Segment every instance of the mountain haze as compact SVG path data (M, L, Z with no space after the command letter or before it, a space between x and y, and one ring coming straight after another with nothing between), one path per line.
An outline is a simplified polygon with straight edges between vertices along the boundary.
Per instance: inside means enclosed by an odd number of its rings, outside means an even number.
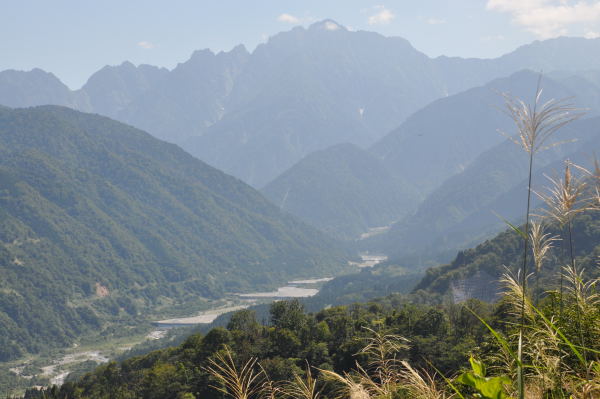
M256 187L264 186L309 153L346 142L366 148L397 127L409 116L434 100L461 92L523 69L538 71L591 71L600 69L600 39L561 38L531 43L497 59L466 59L455 57L430 58L412 47L405 39L363 31L351 31L331 20L324 20L307 28L299 27L276 35L250 53L242 46L216 54L206 50L195 52L190 59L170 71L145 65L136 67L129 63L101 69L79 90L71 91L54 77L39 70L28 72L0 71L0 103L10 106L25 106L49 103L69 106L83 111L100 113L141 128L162 139L180 144L189 152L212 165L238 177Z
M370 245L395 257L414 261L422 256L417 254L427 254L426 261L446 261L459 250L473 245L503 229L505 225L499 216L516 223L523 222L525 210L524 201L527 194L527 158L524 151L511 142L503 142L479 156L473 163L462 172L448 179L425 199L414 214L397 223L384 235L374 238ZM556 177L563 173L565 158L584 167L591 168L595 149L600 148L600 119L596 117L582 120L573 123L558 133L557 140L578 139L573 143L566 143L538 154L534 167L534 190L541 193L550 183L547 176ZM532 202L533 206L539 205L539 200L535 195Z
M417 189L389 171L377 157L351 144L340 144L321 151L315 152L306 157L261 190L274 204L313 225L331 234L349 239L356 239L371 227L387 225L409 214L417 200Z
M413 250L439 232L452 227L470 212L483 209L506 189L521 182L526 159L498 130L514 134L514 123L502 110L503 104L502 91L527 100L535 91L539 75L530 71L521 71L506 78L494 80L486 85L435 101L412 115L398 128L388 134L367 151L349 145L341 145L313 153L299 162L263 189L268 198L300 218L326 231L347 237L356 238L370 227L385 226L398 221L391 231L403 231L402 235L389 235L390 240L384 247L386 253L398 254L407 249ZM570 86L549 78L543 78L544 93L542 99L572 97L577 106L589 108L589 116L599 113L600 92L585 80L579 81L568 74ZM565 154L556 150L540 158L540 166ZM361 244L366 249L383 249L374 244L385 237L378 237ZM462 239L479 237L466 232ZM575 133L565 132L566 137L580 137Z

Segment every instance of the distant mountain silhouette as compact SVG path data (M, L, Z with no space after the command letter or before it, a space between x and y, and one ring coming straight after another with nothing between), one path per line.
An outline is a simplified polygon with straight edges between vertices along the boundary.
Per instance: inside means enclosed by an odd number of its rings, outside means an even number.
M0 73L0 104L15 106L58 104L89 112L100 113L141 128L162 139L180 144L195 156L257 187L263 186L311 152L346 142L365 147L370 145L398 126L411 114L435 100L481 85L523 69L546 72L600 70L600 39L561 38L531 43L497 59L464 59L456 57L430 58L415 49L404 39L363 31L351 31L334 21L326 20L306 28L298 27L274 36L250 54L242 46L216 54L206 50L195 52L190 59L170 71L145 65L136 67L129 63L114 67L106 67L94 74L80 90L70 91L52 75L36 70L29 72L4 71Z

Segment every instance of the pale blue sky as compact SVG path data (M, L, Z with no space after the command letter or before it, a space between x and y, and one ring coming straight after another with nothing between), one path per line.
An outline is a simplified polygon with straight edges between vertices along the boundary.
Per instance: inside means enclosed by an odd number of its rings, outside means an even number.
M387 36L400 36L406 38L418 49L431 56L444 55L471 57L496 57L530 41L561 35L596 37L600 29L600 1L572 0L422 0L418 1L382 0L222 0L218 1L188 0L155 1L151 0L8 0L3 2L0 12L0 70L9 69L27 70L36 67L52 72L72 88L79 88L93 72L105 65L113 65L128 60L135 64L146 63L170 68L186 60L195 49L209 48L215 51L228 50L242 42L250 50L270 36L298 25L306 25L328 18L353 29L375 31Z

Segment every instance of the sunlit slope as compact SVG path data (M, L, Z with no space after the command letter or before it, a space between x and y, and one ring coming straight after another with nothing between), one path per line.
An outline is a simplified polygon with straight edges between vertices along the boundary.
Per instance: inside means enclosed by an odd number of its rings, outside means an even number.
M103 327L103 321L135 317L156 304L201 297L214 298L230 292L274 284L295 276L315 276L331 273L345 264L344 254L332 240L281 212L251 187L195 159L174 145L162 142L141 131L100 116L86 114L53 106L25 109L0 109L0 316L2 360L26 350L34 351L44 346L66 344L83 332Z

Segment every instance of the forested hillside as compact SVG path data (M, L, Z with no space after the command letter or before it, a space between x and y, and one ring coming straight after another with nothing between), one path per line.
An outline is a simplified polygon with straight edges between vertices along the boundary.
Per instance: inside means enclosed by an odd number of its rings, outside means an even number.
M180 345L104 366L61 387L44 390L43 394L53 398L145 397L152 398L219 397L219 390L236 395L233 380L225 376L227 369L239 377L251 371L270 385L251 382L237 392L248 392L251 388L280 395L311 380L312 388L326 395L334 394L339 389L380 389L403 398L431 398L454 392L495 392L501 398L521 390L513 371L519 369L514 359L527 362L526 381L529 391L554 393L585 392L598 393L596 369L585 376L588 365L593 368L597 357L600 332L597 328L600 312L595 294L598 272L600 217L597 208L583 210L572 222L569 243L555 241L541 269L534 254L531 267L534 271L526 299L517 280L500 274L517 274L523 254L523 238L512 228L470 250L461 252L452 264L430 270L410 296L394 295L365 303L330 308L306 315L299 301L280 301L271 306L268 324L260 324L252 310L239 311L232 316L226 328L214 328L205 335L193 335ZM522 353L515 354L520 323L527 323ZM565 232L547 220L549 236L564 236ZM589 200L595 184L595 177L588 180L589 188L579 193ZM526 306L526 316L519 321L521 300ZM381 370L386 370L390 379L385 385L381 380ZM490 304L474 298L482 295L496 303ZM30 391L26 397L40 397L41 391ZM556 362L554 372L545 368L548 362ZM572 261L568 255L574 242L576 247ZM483 383L501 379L501 384Z
M446 298L452 300L463 295L462 290L466 289L465 296L486 299L492 298L498 293L493 291L498 285L486 285L486 281L498 281L502 274L508 271L515 273L522 265L523 240L513 231L509 230L470 249L461 251L450 264L429 269L421 282L414 288L414 292L423 291L422 295L426 296L430 294L446 296ZM597 211L576 217L572 226L574 246L574 253L579 270L585 270L584 276L587 279L600 277L600 272L597 261L600 254L600 216ZM557 289L557 276L563 267L569 264L569 244L568 237L554 244L554 248L549 255L549 261L539 275L539 285L545 289L550 288ZM565 231L555 226L547 229L546 233L553 237L564 237Z
M422 253L430 255L421 259L446 262L454 256L457 249L464 249L492 236L506 226L499 216L518 224L524 221L525 206L523 200L527 194L527 160L523 153L514 143L506 141L482 153L462 172L448 179L420 204L416 212L395 225L383 236L375 237L369 246L389 254L391 258L416 261ZM600 148L600 129L597 118L589 118L575 122L558 133L564 143L540 153L534 165L534 188L538 193L551 183L548 177L555 178L560 175L566 159L588 168L593 164L594 149ZM539 197L533 196L534 205L540 205Z
M356 354L368 343L369 328L403 335L410 339L411 348L402 350L402 357L408 359L417 366L427 367L427 361L432 361L444 372L448 373L461 367L468 359L467 350L482 342L486 327L477 323L476 318L461 306L439 307L409 304L401 297L395 296L367 303L328 309L312 314L305 314L298 301L278 302L271 307L270 323L264 326L259 323L252 311L242 311L235 314L226 328L215 328L204 336L192 335L180 346L153 352L144 356L131 358L120 364L112 363L104 366L73 383L66 383L61 388L45 391L46 397L55 398L75 397L88 398L112 397L116 398L133 397L156 398L201 397L216 398L221 396L211 385L218 383L205 369L219 353L223 354L226 346L232 349L237 364L241 365L253 357L257 357L271 380L279 383L293 380L295 372L304 376L307 365L327 370L350 371L358 360L364 367L370 359L367 355ZM492 306L473 302L473 306L484 315L489 315L493 310ZM327 393L332 394L332 387L325 385ZM35 392L30 392L28 398L38 397Z
M222 297L226 293L270 287L294 277L310 277L328 275L346 266L346 256L335 241L284 214L249 186L195 159L174 145L162 142L141 131L106 118L54 106L24 109L0 108L0 332L0 359L4 360L48 347L69 345L84 333L99 332L109 323L130 323L147 318L152 310L188 301Z

